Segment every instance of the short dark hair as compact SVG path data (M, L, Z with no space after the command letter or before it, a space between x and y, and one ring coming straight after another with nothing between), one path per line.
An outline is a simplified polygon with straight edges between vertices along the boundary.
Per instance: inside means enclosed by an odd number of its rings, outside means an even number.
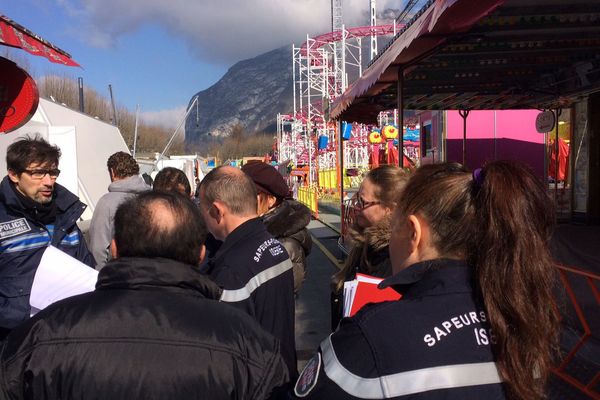
M31 163L37 163L41 165L46 164L53 164L57 165L61 156L61 151L59 147L49 143L38 134L34 136L27 136L18 139L7 148L6 159L7 169L17 173L23 173Z
M225 168L235 168L221 166L210 171L201 182L201 188L203 195L203 201L211 204L217 200L223 202L231 211L234 215L243 216L257 213L257 191L254 182L244 173L240 170L229 170Z
M206 239L207 229L199 209L190 199L178 193L155 191L146 191L126 201L117 209L114 220L115 238L119 257L166 258L192 265L198 265L201 248Z
M136 160L129 154L125 152L120 151L113 154L109 157L107 161L107 166L110 173L111 169L117 178L124 178L135 175L139 174L139 166Z
M154 177L153 190L170 191L175 191L188 196L191 196L191 186L189 181L184 172L177 168L171 167L165 167Z

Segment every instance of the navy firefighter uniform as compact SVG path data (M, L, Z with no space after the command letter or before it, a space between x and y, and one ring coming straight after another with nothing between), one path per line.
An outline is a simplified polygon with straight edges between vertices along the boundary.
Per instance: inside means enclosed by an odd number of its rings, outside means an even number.
M435 399L505 399L504 391L491 348L492 336L483 303L475 289L472 271L464 262L444 259L417 263L384 280L379 287L392 287L403 295L402 300L367 305L352 318L343 319L338 330L322 342L318 353L309 361L296 383L293 393L298 397L321 399Z
M255 318L264 329L280 341L281 353L288 367L291 377L297 377L295 342L295 311L293 265L283 245L269 233L260 218L254 218L243 223L228 235L214 256L208 262L203 272L209 275L213 281L223 289L221 301L226 302L246 312Z
M9 178L5 177L0 184L0 329L4 331L12 329L20 323L29 318L31 310L29 298L35 274L45 249L51 245L92 267L96 264L88 249L76 222L82 214L86 207L77 197L59 184L55 183L51 216L47 221L39 216L38 209L39 205L19 194Z

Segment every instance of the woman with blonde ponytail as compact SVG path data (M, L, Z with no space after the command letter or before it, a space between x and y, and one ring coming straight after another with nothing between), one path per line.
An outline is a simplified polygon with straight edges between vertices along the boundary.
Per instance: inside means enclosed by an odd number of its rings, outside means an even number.
M404 295L399 301L368 305L351 318L342 320L339 329L322 343L318 353L307 365L294 388L297 397L349 399L365 398L376 399L541 399L556 349L559 319L552 292L556 274L547 247L554 224L554 209L541 181L525 165L499 160L471 173L458 164L443 164L423 166L414 172L397 202L389 245L393 275L382 282L379 287L391 287Z

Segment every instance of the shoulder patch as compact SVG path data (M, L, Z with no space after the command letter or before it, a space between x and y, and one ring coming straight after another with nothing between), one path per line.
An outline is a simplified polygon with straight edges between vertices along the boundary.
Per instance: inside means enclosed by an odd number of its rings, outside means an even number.
M0 224L0 239L8 238L27 232L31 231L31 228L25 218L17 219L1 223Z
M321 354L319 351L314 357L309 360L299 377L294 388L294 392L296 396L301 398L307 396L312 390L316 385L319 376L321 365Z

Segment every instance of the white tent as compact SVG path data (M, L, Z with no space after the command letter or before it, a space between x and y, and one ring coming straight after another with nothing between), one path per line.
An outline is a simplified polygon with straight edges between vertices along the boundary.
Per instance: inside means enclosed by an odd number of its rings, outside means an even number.
M19 129L9 133L0 135L0 174L6 175L6 163L5 156L7 147L18 137L35 134L39 134L50 142L59 146L62 153L59 166L61 173L57 181L79 197L88 207L82 218L85 220L90 219L96 204L101 196L106 193L110 180L106 165L108 157L118 151L130 152L117 127L41 97L37 111L29 122Z

